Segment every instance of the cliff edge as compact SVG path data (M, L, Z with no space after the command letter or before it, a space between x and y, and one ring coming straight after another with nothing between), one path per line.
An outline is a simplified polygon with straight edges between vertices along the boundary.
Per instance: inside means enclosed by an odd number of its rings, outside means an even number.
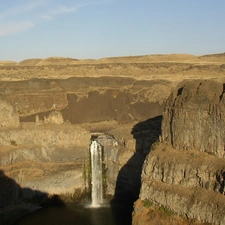
M186 223L195 220L203 223L212 224L225 224L225 198L224 194L225 178L225 165L224 152L225 140L224 135L225 129L224 114L225 110L224 89L225 85L222 81L214 80L194 80L180 83L174 90L166 102L163 114L162 129L162 134L159 141L153 145L150 152L146 158L142 171L142 184L139 199L135 205L133 216L133 224L154 224L150 217L153 205L164 211L166 215L181 215ZM173 221L173 224L183 224L178 222Z

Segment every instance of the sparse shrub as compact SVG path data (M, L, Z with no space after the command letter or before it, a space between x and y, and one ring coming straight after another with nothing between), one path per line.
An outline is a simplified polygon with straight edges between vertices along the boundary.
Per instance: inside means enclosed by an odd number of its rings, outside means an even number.
M11 145L16 146L17 146L19 145L15 142L17 141L11 140L10 140Z
M193 158L197 158L197 155L195 153L191 153L191 155Z
M144 202L144 206L149 208L150 207L154 206L153 205L153 204L149 199L145 199Z
M176 213L175 213L169 209L165 207L161 206L160 206L158 210L158 212L163 214L164 215L168 216L169 217L176 215Z

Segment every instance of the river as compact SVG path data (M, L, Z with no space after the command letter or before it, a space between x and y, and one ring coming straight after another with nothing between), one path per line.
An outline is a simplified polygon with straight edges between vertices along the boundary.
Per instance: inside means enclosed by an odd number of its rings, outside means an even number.
M15 225L131 225L131 212L124 207L120 205L113 205L109 203L103 203L102 206L97 208L90 207L88 206L92 204L76 203L72 203L59 206L49 206L41 209L19 220Z

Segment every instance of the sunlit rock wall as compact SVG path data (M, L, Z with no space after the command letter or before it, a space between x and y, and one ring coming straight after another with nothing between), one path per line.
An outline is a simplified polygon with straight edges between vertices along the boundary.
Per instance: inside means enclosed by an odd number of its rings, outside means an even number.
M225 151L225 116L225 99L224 90L225 84L212 80L196 80L194 81L190 81L179 85L172 93L167 101L164 112L162 128L162 139L172 144L174 148L181 150L188 150L192 149L210 153L224 159Z
M182 82L172 93L165 104L163 116L161 141L154 144L144 163L142 173L142 184L139 198L143 201L148 201L156 205L164 207L165 209L186 217L191 220L195 219L202 222L216 224L220 225L225 224L225 218L224 214L225 210L225 170L224 147L225 142L224 135L225 131L224 116L225 109L224 94L224 83L219 81L209 80L207 81L203 80L195 81ZM138 203L134 213L136 224L143 209L138 208ZM148 217L151 225L150 217Z

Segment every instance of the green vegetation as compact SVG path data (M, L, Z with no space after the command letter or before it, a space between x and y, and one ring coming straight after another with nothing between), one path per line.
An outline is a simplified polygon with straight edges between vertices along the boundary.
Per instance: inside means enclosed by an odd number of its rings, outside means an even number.
M17 146L19 145L15 142L17 141L11 140L10 140L11 145L16 146Z
M147 199L146 198L143 202L144 207L150 208L154 208L154 211L158 213L163 216L167 216L169 217L174 216L177 214L175 213L169 209L163 206L159 206L155 205L154 204L151 200Z
M90 159L88 162L86 161L83 162L83 175L85 186L85 192L90 194L91 192L91 164Z
M169 217L177 215L176 214L176 213L165 207L161 206L158 208L158 212L161 214L165 215Z
M106 169L107 171L105 163L102 163L102 175L103 189L103 194L105 198L105 195L107 187L107 182Z
M148 208L153 206L153 201L152 203L149 199L145 199L144 202L144 206Z
M143 202L143 206L147 208L149 208L149 210L148 214L149 218L154 218L154 220L152 223L152 224L156 224L154 221L158 219L160 219L161 221L165 221L169 222L164 224L178 224L195 225L199 224L204 225L213 225L210 223L202 223L198 221L194 218L188 218L184 215L179 215L173 211L168 208L163 206L155 205L151 200L147 199L146 198Z

